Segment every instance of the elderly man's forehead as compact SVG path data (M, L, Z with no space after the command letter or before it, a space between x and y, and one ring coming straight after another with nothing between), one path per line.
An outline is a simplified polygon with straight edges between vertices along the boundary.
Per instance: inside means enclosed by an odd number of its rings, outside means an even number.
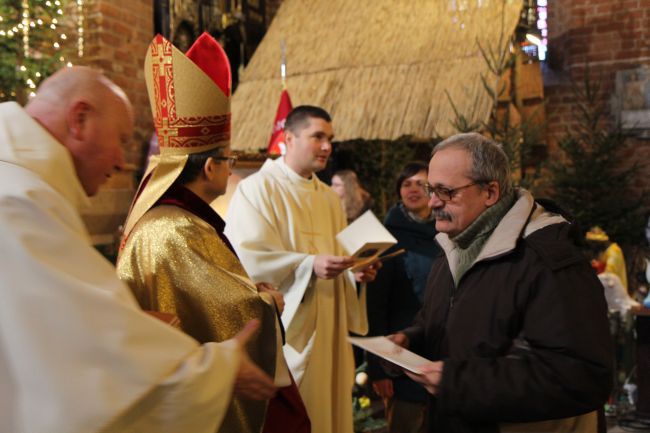
M431 159L429 165L428 179L431 184L446 185L452 183L457 179L462 179L469 178L471 170L472 162L471 155L463 149L455 148L446 148L435 153Z

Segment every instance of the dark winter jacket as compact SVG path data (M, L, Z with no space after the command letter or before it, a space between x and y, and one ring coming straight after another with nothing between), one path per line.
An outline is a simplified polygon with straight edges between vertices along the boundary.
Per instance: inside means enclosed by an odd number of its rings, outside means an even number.
M455 287L452 274L457 264L457 250L446 234L439 234L436 238L446 254L433 263L423 307L412 326L405 330L413 350L432 360L444 360L444 369L437 395L429 400L429 431L449 433L463 432L534 431L554 432L559 431L596 432L596 410L602 407L610 392L612 373L612 355L603 288L581 253L568 237L570 226L561 216L546 212L526 191L518 191L518 199L496 228L470 268ZM509 423L532 423L525 426Z
M378 273L374 282L369 283L367 291L367 305L370 336L393 334L409 325L421 307L427 279L434 258L440 255L441 251L434 238L437 233L435 229L435 221L425 222L416 222L408 216L402 204L398 204L390 209L384 223L387 228L399 243L390 251L402 248L407 250L407 254L386 261ZM411 402L425 402L427 398L423 388L405 376L393 380L395 398ZM368 373L372 381L383 379L388 377L375 357L368 353Z

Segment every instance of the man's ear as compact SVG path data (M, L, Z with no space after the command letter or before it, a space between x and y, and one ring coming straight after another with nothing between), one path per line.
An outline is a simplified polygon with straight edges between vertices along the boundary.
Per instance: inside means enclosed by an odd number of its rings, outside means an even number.
M66 120L69 132L72 137L77 140L82 140L84 135L86 125L88 124L89 115L93 108L88 102L82 100L78 100L71 105L68 111Z
M293 146L294 140L295 140L295 136L294 133L287 129L284 130L285 138L285 143L287 147L288 150L289 146Z
M205 162L201 173L204 178L208 180L212 180L214 178L215 174L215 166L216 162L213 157L208 157Z
M489 207L495 204L500 198L500 187L498 181L490 181L485 188L485 191L487 191L487 195L486 206Z

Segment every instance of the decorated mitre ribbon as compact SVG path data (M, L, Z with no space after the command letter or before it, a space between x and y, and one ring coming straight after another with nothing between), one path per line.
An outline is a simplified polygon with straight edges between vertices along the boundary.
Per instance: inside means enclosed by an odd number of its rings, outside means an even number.
M140 219L160 198L181 174L189 155L227 146L230 139L230 110L231 72L227 56L219 44L208 33L203 33L185 55L161 35L156 35L148 49L144 67L146 83L161 154L152 157L131 206L124 229L123 243Z

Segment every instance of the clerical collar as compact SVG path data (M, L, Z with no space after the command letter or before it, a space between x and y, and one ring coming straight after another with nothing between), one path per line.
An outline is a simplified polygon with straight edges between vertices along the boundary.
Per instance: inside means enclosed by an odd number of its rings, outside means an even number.
M222 240L231 251L236 254L231 244L224 233L225 226L225 222L213 208L196 194L187 188L175 182L163 195L158 201L155 206L162 205L171 205L179 207L197 216L213 227Z
M281 157L276 160L284 172L291 181L300 183L306 185L306 186L311 185L315 185L315 181L316 177L314 173L308 178L306 178L295 172L285 161L284 157Z

